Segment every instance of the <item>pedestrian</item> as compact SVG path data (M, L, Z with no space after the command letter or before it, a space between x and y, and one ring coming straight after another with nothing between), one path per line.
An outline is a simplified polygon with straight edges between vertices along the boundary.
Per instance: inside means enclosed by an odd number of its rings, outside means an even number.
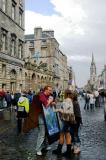
M99 94L98 90L95 90L94 94L95 100L95 107L100 107L99 98L100 97Z
M3 89L0 89L0 109L6 107L7 107L7 103L5 99L5 96L6 94Z
M60 135L59 142L57 148L58 149L53 150L53 152L51 153L59 155L60 154L61 154L64 156L70 156L71 154L71 137L70 132L71 124L75 123L74 111L73 110L72 96L72 92L70 90L66 90L64 96L64 101L63 99L62 107L61 108L56 110L56 111L60 113L60 118L62 122L62 125ZM64 144L65 140L66 142L67 148L66 152L65 152L62 154L62 148Z
M25 94L22 94L17 103L17 133L18 135L22 133L22 128L23 120L28 116L29 110L29 104L28 97L27 99Z
M73 96L73 101L74 111L75 119L76 123L72 125L74 126L70 128L72 129L70 131L72 136L73 148L73 153L75 154L79 154L80 152L80 141L81 143L79 135L80 126L82 123L82 119L80 107L78 100L78 98L77 93L74 93Z
M62 90L60 90L59 94L58 94L60 102L63 102L64 98L64 91Z
M89 104L90 102L90 109L93 110L94 110L95 104L95 98L93 93L90 93L89 95L90 99Z
M51 96L52 91L52 87L49 85L47 85L47 87L46 85L42 91L38 93L38 99L36 100L36 104L38 104L38 105L34 107L38 107L40 108L36 108L36 119L37 117L36 121L37 119L38 133L39 133L37 138L36 149L36 153L39 157L40 156L42 155L44 150L46 151L50 149L50 147L48 147L47 137L46 132L44 120L42 107L42 103L46 108L50 105L53 104L53 98L49 98L50 94ZM32 105L34 105L33 103L32 101Z
M12 99L11 100L11 95L9 91L8 90L5 96L5 98L7 102L7 107L11 107Z
M89 103L90 99L88 92L87 93L86 92L84 96L85 102L84 109L87 109L88 111L89 107Z
M29 102L30 107L32 102L33 96L33 95L31 91L29 90L27 94L27 97L29 101Z

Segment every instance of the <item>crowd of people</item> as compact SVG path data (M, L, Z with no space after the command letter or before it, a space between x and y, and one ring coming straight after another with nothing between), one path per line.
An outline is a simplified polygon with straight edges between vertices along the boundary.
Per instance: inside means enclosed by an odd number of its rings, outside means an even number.
M4 107L2 106L5 100L7 104L5 107L16 106L15 111L16 109L17 117L17 135L19 135L23 133L24 132L28 131L33 128L38 128L38 136L36 140L36 154L39 156L43 155L43 151L48 151L50 148L48 141L47 132L47 128L45 127L44 116L43 112L42 105L46 108L54 106L54 112L58 115L59 119L61 122L60 127L59 140L57 148L51 153L64 156L71 156L71 153L76 154L80 153L80 145L79 128L82 123L82 120L80 108L77 97L77 93L68 89L67 89L63 91L63 90L57 93L50 85L47 85L36 94L35 93L31 91L25 92L20 93L20 92L15 93L15 94L7 92L6 93L2 91L0 95L0 108ZM66 152L62 153L62 148L64 144L65 142L67 147ZM58 108L56 107L59 102L59 106ZM30 123L26 122L30 120Z
M56 149L52 151L53 154L65 156L70 156L73 154L79 154L81 150L80 149L80 142L81 144L79 133L80 127L82 124L82 119L79 102L78 99L78 93L77 91L73 91L69 89L58 91L54 90L50 85L48 85L43 88L37 93L35 95L35 92L30 90L27 92L25 91L21 93L19 92L13 93L15 94L8 92L0 91L0 109L3 108L14 108L16 113L17 123L17 135L19 135L28 132L32 129L34 128L38 128L38 136L36 139L36 153L38 156L42 156L44 152L52 148L49 145L47 132L47 128L45 125L45 123L43 109L42 104L46 109L49 107L53 107L53 113L54 111L57 115L59 119L59 129L60 129L59 133L58 144ZM95 107L99 107L104 104L104 99L102 95L97 91L93 92L84 92L82 96L84 98L85 102L84 109L90 110L89 109L93 110ZM66 145L66 150L64 153L63 150L63 145Z
M88 109L94 110L94 108L103 106L104 102L104 99L102 95L101 97L101 93L100 95L99 91L95 90L94 92L89 92L89 91L84 93L83 95L85 102L85 104L84 109L87 110L85 109L90 110Z
M29 103L30 105L32 102L33 95L35 95L35 92L30 90L28 92L24 91L23 92L17 91L15 93L7 91L6 93L4 90L0 90L0 109L5 108L11 107L12 106L16 106L20 96L23 94L26 95L27 99L28 97Z

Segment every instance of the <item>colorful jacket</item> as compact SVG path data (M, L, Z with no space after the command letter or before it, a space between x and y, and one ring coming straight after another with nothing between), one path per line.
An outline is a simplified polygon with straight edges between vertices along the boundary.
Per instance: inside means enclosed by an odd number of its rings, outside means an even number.
M29 110L29 102L28 98L21 96L18 101L18 107L20 107L24 106L25 108L25 110L28 114Z

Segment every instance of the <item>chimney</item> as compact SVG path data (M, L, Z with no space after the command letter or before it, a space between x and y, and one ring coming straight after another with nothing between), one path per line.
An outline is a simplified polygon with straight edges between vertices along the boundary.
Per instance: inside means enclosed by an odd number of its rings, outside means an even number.
M41 27L38 27L34 28L34 39L37 40L41 39L42 37L42 28Z

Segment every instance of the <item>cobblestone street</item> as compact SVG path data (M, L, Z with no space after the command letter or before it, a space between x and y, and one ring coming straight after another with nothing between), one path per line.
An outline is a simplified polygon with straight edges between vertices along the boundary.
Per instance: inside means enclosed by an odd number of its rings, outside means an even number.
M103 112L103 108L97 108L93 111L84 110L82 104L81 108L83 120L83 125L81 129L80 135L81 139L81 151L80 155L76 156L72 156L71 160L106 160L106 122L104 122ZM35 129L30 132L30 133L23 135L22 135L19 137L16 136L16 129L14 128L15 129L10 129L3 134L0 135L0 160L65 160L69 158L59 157L55 156L57 155L52 155L52 150L47 153L42 157L40 157L36 156L35 151L36 140L37 134L37 130ZM56 148L57 143L53 143L55 144L51 145L52 149Z

